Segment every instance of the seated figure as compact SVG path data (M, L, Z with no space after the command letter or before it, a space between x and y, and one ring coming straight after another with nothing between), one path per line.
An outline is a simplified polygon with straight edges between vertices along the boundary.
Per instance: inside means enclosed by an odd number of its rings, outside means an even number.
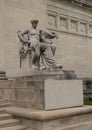
M46 69L50 69L48 70L55 69L61 69L62 67L62 66L56 63L54 56L55 56L55 52L56 48L51 41L51 39L56 38L57 38L57 35L54 33L47 30L39 30L37 29L38 21L39 20L31 20L32 28L28 29L22 32L20 31L19 30L17 34L20 41L21 41L22 45L20 49L20 58L22 58L27 55L28 52L30 52L32 60L32 68L41 70ZM25 35L27 35L27 38L25 38Z

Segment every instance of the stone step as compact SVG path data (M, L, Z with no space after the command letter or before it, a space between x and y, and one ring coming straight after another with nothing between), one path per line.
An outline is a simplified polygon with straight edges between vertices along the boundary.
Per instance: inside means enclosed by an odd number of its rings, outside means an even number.
M3 99L0 99L0 104L5 103L7 103L7 101Z
M58 129L56 130L92 130L92 122L83 122L85 123L81 123L74 125L72 125Z
M0 114L0 121L3 120L12 119L14 117L12 115L4 113L5 114Z
M2 99L1 97L0 101L0 105L1 104L7 103L7 99Z
M8 120L4 120L0 121L0 130L1 130L1 128L9 127L16 126L21 124L21 121L17 119L6 119Z
M6 111L2 108L0 108L0 114L4 114L5 112Z
M0 130L27 130L27 128L21 125L17 125L19 126L15 126L4 128L0 128Z
M9 107L11 105L8 103L0 103L0 108Z
M0 130L27 130L26 127L25 127L22 125L22 121L13 117L12 115L5 112L5 108L9 107L10 104L8 103L2 103L4 102L0 103Z

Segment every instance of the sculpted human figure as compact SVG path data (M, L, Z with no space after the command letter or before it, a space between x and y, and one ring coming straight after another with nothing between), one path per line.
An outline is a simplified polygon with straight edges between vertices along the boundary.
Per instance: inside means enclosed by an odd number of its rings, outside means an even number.
M61 69L62 67L61 65L57 64L54 57L55 55L56 48L51 41L51 39L56 38L57 38L57 35L55 33L51 32L50 32L47 30L41 30L37 29L37 26L39 21L37 20L31 20L32 27L31 28L24 31L23 32L19 31L18 32L17 34L20 41L21 41L22 45L22 47L20 49L20 56L24 56L27 55L27 52L31 52L32 58L31 56L32 60L32 68L37 69L43 70L44 69ZM25 34L28 37L26 38L25 39Z

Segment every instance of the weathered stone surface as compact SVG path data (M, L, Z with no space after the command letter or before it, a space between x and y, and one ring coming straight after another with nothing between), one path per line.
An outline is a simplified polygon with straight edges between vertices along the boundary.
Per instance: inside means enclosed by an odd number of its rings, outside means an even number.
M30 80L31 81L38 80L53 79L76 79L77 77L77 76L74 71L70 70L51 70L53 71L47 70L44 70L40 71L28 71L24 72L26 73L22 72L19 74L17 74L16 79L16 81L19 81L17 82L25 80L23 81L29 81Z
M48 79L42 79L42 81L40 76L40 80L30 80L30 78L28 77L18 79L14 81L7 81L6 83L4 82L0 82L0 90L1 96L0 94L0 99L2 99L6 101L11 103L11 105L15 106L31 108L38 109L46 109L44 110L52 109L65 108L69 107L82 106L83 104L83 94L82 81L80 80L73 80L75 79L69 80L59 80L61 79L56 80L55 77L57 75L54 75L54 78L48 77ZM77 94L76 92L77 90Z
M44 98L45 102L44 100L45 108L47 110L52 109L65 108L72 107L83 106L83 90L82 81L80 80L46 80L44 84L44 92L45 100Z
M20 82L10 81L6 80L8 81L0 81L0 100L4 100L4 102L7 101L5 102L10 102L11 104L12 105L17 106L15 105L26 107L31 107L32 109L32 107L40 109L43 109L42 103L43 101L42 95L43 91L43 81L34 81Z
M63 78L64 77L65 79L65 73L62 69L60 70L44 70L38 71L40 70L35 70L31 71L33 70L22 72L21 70L20 74L19 72L15 78L17 78L15 79L19 81L20 80L39 80L37 79L42 80L46 77L49 77L47 78L51 77L50 78L53 77L61 76ZM74 71L73 74L75 74ZM71 76L72 78L72 73ZM68 71L67 72L68 74ZM75 76L75 78L76 78L76 77Z
M35 130L33 129L40 130L69 130L67 129L72 130L91 130L92 126L92 107L90 106L83 106L85 107L80 107L74 108L64 109L49 111L35 110L20 108L12 107L14 108L9 108L7 109L6 107L6 112L7 112L17 117L22 118L24 125L28 126L29 129L27 130Z
M6 80L7 79L6 74L4 71L0 71L0 80Z
M55 42L57 46L57 53L56 57L58 58L59 63L63 63L61 64L63 65L65 70L68 69L76 70L75 71L79 78L80 77L82 78L92 77L91 70L92 70L91 54L91 48L92 48L91 44L92 38L91 40L92 35L90 29L91 31L90 21L92 21L92 15L88 10L84 10L82 7L80 10L78 6L69 6L68 2L71 0L48 0L47 4L48 14L48 22L50 22L48 26L49 29L58 33L59 39L55 41ZM64 2L67 1L66 3ZM86 28L86 32L85 30ZM87 22L88 21L90 22ZM57 24L54 24L55 23Z
M9 102L10 102L14 105L16 106L27 107L38 109L43 109L44 99L43 92L44 94L43 85L43 81L23 81L21 82L15 82L11 83L11 98L8 97L7 100L9 100ZM4 92L6 91L7 94L9 90L10 89L6 90L4 90ZM6 97L5 95L4 97Z
M88 9L88 10L92 10L92 1L90 0L71 0L71 3L76 5L77 6Z
M8 76L11 76L16 75L16 71L17 73L20 69L19 63L20 64L18 52L19 44L19 42L17 38L16 33L19 29L21 30L29 27L30 25L30 20L35 18L39 19L40 22L39 27L43 28L47 25L47 21L46 16L47 18L46 11L46 5L44 0L39 0L39 3L38 0L28 0L16 1L12 0L6 1L1 0L0 3L0 18L1 16L0 23L0 30L1 28L0 35L0 66L1 70L5 70Z
M5 70L8 76L16 76L17 74L20 70L20 65L19 67L20 62L18 53L19 43L19 42L16 35L17 30L22 29L29 28L30 24L29 21L35 17L40 20L39 21L39 28L44 28L44 27L56 32L59 36L58 40L55 40L54 43L55 43L57 47L56 56L57 61L63 66L65 70L72 70L76 71L78 76L81 77L92 77L92 62L91 58L92 52L92 22L92 15L88 10L84 10L83 8L79 9L79 7L68 4L68 0L65 1L67 1L65 4L64 0L38 0L28 0L16 1L12 0L6 1L0 0L0 30L1 28L0 37L0 66L1 70ZM47 27L47 23L51 24L51 25ZM25 69L24 71L28 68L24 67ZM27 60L27 62L25 64L29 62ZM48 22L46 21L49 20Z

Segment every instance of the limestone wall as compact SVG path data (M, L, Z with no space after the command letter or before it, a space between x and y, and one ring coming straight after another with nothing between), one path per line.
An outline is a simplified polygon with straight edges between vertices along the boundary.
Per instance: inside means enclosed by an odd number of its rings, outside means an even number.
M39 25L42 29L43 28L45 27L47 22L46 21L46 7L45 0L11 0L0 0L0 70L5 70L8 76L12 76L16 75L17 71L19 71L19 57L18 53L19 49L19 43L16 34L19 29L22 30L26 29L24 28L28 28L32 25L30 25L30 20L34 18L39 19L40 22Z
M49 27L47 28L54 31L59 34L59 39L54 41L57 47L56 57L57 61L61 63L63 65L64 69L73 70L77 73L79 77L92 77L92 59L91 61L92 49L92 14L88 10L80 8L76 6L61 1L55 0L4 0L0 0L0 30L1 28L0 35L0 70L2 70L6 71L7 75L10 76L15 76L18 72L20 69L19 64L20 66L19 53L18 55L19 46L19 42L17 38L16 34L19 29L23 30L30 27L30 19L35 18L39 19L40 23L39 24L39 28ZM48 22L48 27L47 25Z
M63 3L62 0L60 1L52 0L48 0L47 6L48 22L48 29L55 31L59 36L59 39L54 41L57 47L56 57L59 62L63 65L64 69L68 69L73 70L77 73L78 77L92 77L92 59L91 61L92 53L92 13L87 10L85 10L82 8L78 8L78 7L67 3Z

